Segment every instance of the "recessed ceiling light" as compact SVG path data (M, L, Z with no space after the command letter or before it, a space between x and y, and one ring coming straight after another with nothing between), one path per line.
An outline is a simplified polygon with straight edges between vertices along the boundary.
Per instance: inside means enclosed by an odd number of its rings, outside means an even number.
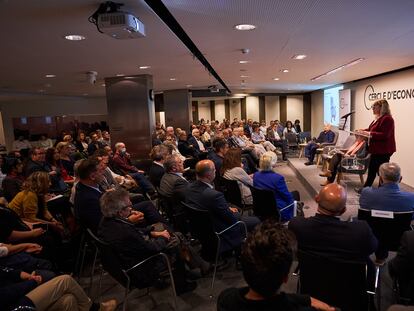
M237 24L239 25L235 25L234 27L236 30L245 31L252 30L256 29L256 26L251 24Z
M125 74L116 74L117 77L121 77L125 76Z
M276 77L272 79L275 81L278 81L280 79Z
M188 88L193 87L191 86L193 85L189 84L185 86Z
M53 78L57 76L53 74L52 74L46 74L45 77L48 78Z
M240 60L239 63L241 64L245 64L250 62L247 60Z
M177 78L171 78L168 80L173 81L177 80L175 79Z
M311 81L315 81L320 79L331 74L336 73L336 72L348 67L355 65L364 60L366 59L364 58L360 58L356 59L351 61L351 62L344 64L329 71L313 78L312 77Z
M290 71L287 69L286 69L279 70L283 73L287 73Z
M107 85L104 83L102 84L100 85L104 87Z
M70 34L72 35L67 35L66 34L65 39L72 41L78 41L85 40L86 38L86 37L82 35Z
M306 58L308 56L304 54L297 54L293 56L292 55L292 59L298 60L302 60Z
M148 69L152 67L149 66L139 66L139 69Z
M242 75L239 77L244 78L248 78L250 76L246 75Z

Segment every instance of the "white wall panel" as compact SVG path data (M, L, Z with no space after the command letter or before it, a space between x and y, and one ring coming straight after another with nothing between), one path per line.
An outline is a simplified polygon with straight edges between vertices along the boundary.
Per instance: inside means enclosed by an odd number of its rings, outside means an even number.
M247 119L251 119L254 121L260 121L259 118L259 98L256 96L250 96L246 97L246 115Z
M265 96L265 110L266 124L269 124L271 120L276 120L280 119L280 106L279 97L277 96Z

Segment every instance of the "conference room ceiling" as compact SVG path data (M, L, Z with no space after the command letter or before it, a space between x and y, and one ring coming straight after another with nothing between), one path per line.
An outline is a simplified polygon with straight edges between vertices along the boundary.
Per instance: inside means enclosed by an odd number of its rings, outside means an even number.
M412 16L414 11L414 1L410 0L295 0L164 0L163 2L233 93L248 92L304 92L413 65L414 55L414 24ZM103 78L122 74L126 75L147 74L153 75L155 91L187 88L204 88L217 83L178 39L142 0L117 0L125 4L123 10L133 13L145 24L147 37L130 40L117 40L98 32L95 26L88 22L88 18L97 8L101 1L73 0L0 0L0 73L0 101L30 94L77 96L104 96ZM312 82L312 78L358 58L366 58L362 62ZM258 28L251 31L237 31L233 27L240 23L253 24ZM89 84L86 75L87 71L98 71L98 82L94 85ZM66 34L78 34L86 36L86 40L76 42L63 39ZM294 54L306 54L307 58L300 60L291 59ZM241 54L244 48L251 49L249 54ZM45 74L55 74L56 78L46 78ZM142 71L138 66L152 66ZM240 64L239 60L248 60L248 64ZM289 73L282 73L281 69L288 69Z

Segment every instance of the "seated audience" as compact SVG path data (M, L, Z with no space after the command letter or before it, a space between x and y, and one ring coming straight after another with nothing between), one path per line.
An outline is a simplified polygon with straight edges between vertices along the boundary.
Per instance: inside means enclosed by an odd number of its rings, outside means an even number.
M271 124L267 130L267 137L270 142L276 147L282 148L281 149L283 162L287 160L286 154L288 149L286 140L282 139L277 130L277 126L276 123L271 123Z
M9 208L13 210L20 218L29 222L37 222L44 223L59 231L63 231L63 225L52 216L47 207L47 202L52 196L48 194L49 186L49 175L45 172L35 172L29 176L23 184L21 193L20 191L9 204Z
M61 142L57 144L56 149L59 153L59 159L58 161L62 176L62 178L66 181L73 181L73 177L74 173L73 169L74 161L71 157L71 149L69 143L65 142Z
M229 150L229 146L225 139L215 139L213 142L213 147L214 151L209 153L208 158L213 161L215 166L216 172L217 173L219 174L221 172L221 168L223 164L224 157L228 151Z
M185 131L181 131L178 137L179 137L178 144L178 149L180 153L181 154L185 157L196 157L198 152L197 152L196 148L192 145L190 143L187 139L187 135Z
M25 139L23 135L20 135L17 140L14 141L12 145L13 152L14 151L18 151L31 149L32 147L30 143L27 139Z
M388 269L392 277L398 280L400 287L400 293L402 297L411 298L411 304L414 304L414 268L413 264L414 260L414 231L406 231L403 235L401 239L401 244L396 256L388 264Z
M379 179L380 187L376 188L372 187L366 187L362 189L361 195L359 200L360 206L363 209L388 211L397 212L409 212L414 211L414 193L401 191L399 185L402 179L401 174L401 170L398 164L390 162L392 163L383 163L379 169ZM381 242L376 252L376 259L377 263L383 263L388 256L388 250L383 248Z
M166 158L164 163L165 173L162 177L160 183L160 188L159 190L160 194L167 198L172 199L177 202L184 200L185 196L185 192L188 182L183 175L184 170L183 161L176 155L171 155Z
M102 180L104 167L100 165L97 159L92 158L81 161L78 167L79 182L76 185L74 200L74 205L75 215L80 222L84 227L96 232L102 217L99 201L104 191L99 185ZM144 201L134 205L134 210L144 215L142 223L144 225L150 225L157 222L165 222L165 221L158 212L150 201ZM135 217L133 214L131 219Z
M51 139L49 138L48 138L46 134L42 134L38 142L40 147L46 150L46 149L51 148L53 147L53 143Z
M334 149L334 153L329 161L329 165L327 171L323 172L324 173L318 174L322 177L327 177L327 182L321 185L324 186L335 181L336 175L341 164L341 161L345 158L363 158L366 156L367 150L366 146L366 142L362 136L356 136L356 141L345 153L340 150Z
M50 171L46 165L45 164L45 153L44 149L37 147L35 147L29 150L29 158L26 162L23 169L24 175L26 178L34 172L39 171L49 172Z
M155 230L154 226L147 228L137 227L134 222L140 222L140 217L131 222L132 204L129 199L129 195L125 190L119 189L104 194L101 199L101 210L104 217L99 227L98 233L102 240L109 243L119 257L120 262L125 269L129 268L141 261L160 252L163 252L174 258L173 263L173 270L174 278L177 294L181 294L196 289L196 283L187 281L185 277L185 264L180 254L180 250L176 243L170 243L176 237L163 226L159 230ZM144 287L154 285L159 277L159 274L166 269L165 261L160 257L144 264L141 268L133 270L131 280L132 284L141 288Z
M87 152L90 157L95 151L104 147L102 143L99 141L99 137L97 132L92 132L90 135L91 142L88 145Z
M388 211L399 212L406 212L414 210L414 193L401 191L399 185L402 179L401 170L398 164L390 162L392 163L383 163L379 169L379 179L380 187L376 188L372 187L364 187L359 198L360 207L364 209L371 209Z
M252 230L260 221L258 218L250 216L241 216L236 208L231 208L226 201L223 193L216 191L213 186L213 182L216 176L214 163L210 160L203 160L198 162L195 169L196 169L197 180L194 182L188 185L185 194L186 203L200 209L209 211L212 217L216 232L219 232L230 226L239 220L245 221L248 231ZM224 240L221 246L221 251L230 250L240 245L242 237L242 233L239 228L234 227L233 230L229 230L224 236Z
M135 166L133 166L131 162L130 155L127 151L125 144L121 142L115 143L115 153L112 159L112 164L116 169L117 171L121 171L123 175L130 175L134 179L144 192L149 193L154 193L155 190L153 186L149 181L143 174L143 171L138 170Z
M150 155L152 162L149 172L149 179L152 184L158 189L160 186L161 179L165 172L164 166L164 162L166 157L168 154L168 148L165 146L161 145L157 145L152 148Z
M195 155L198 156L202 153L206 152L206 148L201 140L200 133L199 129L196 128L191 131L192 136L188 138L188 143L193 147L195 151Z
M226 154L223 161L223 165L221 169L222 176L226 179L230 180L234 180L238 183L242 197L242 201L246 204L252 204L253 202L251 192L249 187L253 185L253 181L252 177L247 174L242 167L241 157L241 153L240 149L230 149Z
M275 172L274 169L276 165L277 160L277 156L273 153L270 152L263 155L260 160L260 170L254 174L253 179L253 186L257 188L267 190L271 190L274 194L278 209L283 211L280 211L281 221L289 221L293 216L294 207L293 204L295 200L298 201L300 200L299 192L295 191L289 192L286 182L283 176Z
M75 142L75 146L78 152L82 154L83 156L87 155L88 151L88 144L86 135L84 131L79 131Z
M226 289L218 296L217 307L217 311L254 311L259 310L263 311L286 310L329 310L334 311L335 309L322 302L307 295L289 294L280 291L280 288L283 283L287 283L289 276L294 254L294 247L295 239L293 234L280 224L270 221L266 221L258 225L254 231L250 233L242 248L241 259L243 275L248 287Z
M109 132L105 130L106 131L102 131L102 138L101 143L105 146L111 146L110 134Z
M369 256L376 250L378 242L371 229L365 221L356 220L352 222L345 221L341 221L338 217L346 211L347 194L344 188L338 184L329 184L322 189L316 197L318 207L316 215L310 218L296 217L289 222L288 228L295 233L298 243L298 249L321 256L341 260L359 262L370 262Z
M19 158L11 157L6 157L2 166L2 170L6 175L2 183L3 195L9 203L15 196L20 191L24 181L24 177L22 173L23 169L23 164Z
M296 119L294 122L294 127L297 134L298 132L298 134L302 132L300 124L300 120Z
M100 303L93 303L80 286L70 275L63 275L55 277L50 280L44 278L35 272L30 273L17 269L12 269L4 266L0 271L1 280L0 285L0 299L5 310L11 310L15 308L21 308L21 310L54 311L52 310L69 311L113 311L116 307L116 300L111 300ZM24 309L26 307L32 309Z
M314 163L314 159L318 148L320 148L322 144L327 143L331 143L334 141L335 137L335 133L331 130L331 126L330 124L326 124L323 131L321 132L316 140L314 139L308 143L306 147L305 148L305 155L307 156L308 160L309 161L304 164L307 165L313 165Z
M275 151L276 149L276 147L269 141L267 141L265 136L260 130L260 128L258 124L254 124L253 127L253 131L251 135L251 139L253 143L257 144L261 144L267 151Z
M295 127L293 127L293 125L291 121L287 121L285 125L285 128L283 130L283 137L286 138L286 134L289 133L297 134Z
M46 152L45 160L45 164L44 166L47 171L49 171L49 176L51 183L49 191L53 193L63 193L67 191L68 187L62 175L62 171L61 166L59 161L60 155L56 148L49 148ZM65 170L64 173L68 176Z

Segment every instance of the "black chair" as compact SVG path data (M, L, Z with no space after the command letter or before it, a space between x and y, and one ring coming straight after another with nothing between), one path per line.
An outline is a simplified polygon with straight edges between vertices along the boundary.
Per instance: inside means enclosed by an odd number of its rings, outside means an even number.
M260 189L255 187L250 187L253 199L253 207L254 215L259 218L263 221L267 219L272 218L276 220L276 221L280 221L280 212L277 205L273 191L269 190Z
M188 228L188 221L180 202L178 202L172 198L167 198L169 197L164 196L158 191L158 200L159 208L167 217L169 221L173 226L175 231L178 231L184 234L188 233L189 229Z
M368 310L370 294L376 293L368 291L366 262L352 262L342 261L298 250L299 271L299 278L298 289L301 294L307 294L317 299L319 299L333 306L338 307L343 311Z
M237 181L235 180L230 180L223 177L219 177L220 181L219 183L222 187L221 189L226 199L226 201L234 205L240 209L244 212L246 210L252 209L252 205L248 204L246 204L243 198Z
M198 239L202 247L201 252L201 256L206 260L212 262L214 259L214 269L211 287L211 291L210 298L212 296L217 269L218 261L221 251L221 241L225 233L234 228L240 226L243 228L245 234L244 239L240 236L240 245L247 236L247 228L245 223L241 221L238 221L220 232L215 231L213 221L209 211L196 208L184 202L181 202L185 209L189 220L190 230L192 237Z
M289 151L292 150L296 151L298 150L297 135L294 133L286 133L285 136L285 138L287 142L287 146Z
M132 282L130 275L131 271L138 269L145 264L154 259L159 257L163 258L167 267L169 276L171 281L171 285L174 299L174 308L177 309L176 292L171 265L168 256L161 252L151 256L127 269L122 268L122 266L119 257L109 244L101 240L89 229L86 230L92 239L100 255L101 263L104 270L120 284L125 288L123 307L123 311L126 311L127 297L129 292L135 288L146 288L147 290L145 295L149 294L149 288L148 284L141 286L138 284Z
M359 208L358 211L358 219L364 220L368 223L379 242L378 249L385 251L397 251L400 245L400 242L403 232L411 230L411 223L413 215L413 211L407 212L392 212L376 210L370 210Z

